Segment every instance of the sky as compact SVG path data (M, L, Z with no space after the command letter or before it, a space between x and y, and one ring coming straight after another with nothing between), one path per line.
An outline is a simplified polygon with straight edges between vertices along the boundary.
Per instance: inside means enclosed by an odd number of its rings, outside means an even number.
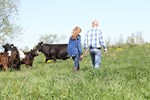
M50 33L55 34L66 35L66 38L64 38L64 43L68 43L69 38L74 27L77 26L81 27L82 31L80 34L81 36L82 42L83 44L85 34L87 30L91 29L91 24L93 20L98 20L99 24L99 28L101 29L103 34L106 39L109 37L111 41L112 42L113 42L117 39L119 35L122 35L126 41L127 36L129 36L133 33L140 32L142 32L144 40L150 42L150 12L150 8L149 3L150 5L150 0L20 0L21 2L19 8L19 21L21 24L23 28L23 33L24 34L20 35L18 39L13 41L14 44L20 48L24 48L26 46L30 47L28 48L33 48L39 41L40 36L46 34Z

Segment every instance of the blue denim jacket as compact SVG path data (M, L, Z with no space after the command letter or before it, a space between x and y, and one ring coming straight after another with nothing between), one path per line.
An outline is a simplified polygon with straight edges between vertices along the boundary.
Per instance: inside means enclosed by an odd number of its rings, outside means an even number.
M77 54L82 55L82 51L81 42L81 36L79 35L77 39L73 39L70 37L68 45L68 53L70 57L76 56Z

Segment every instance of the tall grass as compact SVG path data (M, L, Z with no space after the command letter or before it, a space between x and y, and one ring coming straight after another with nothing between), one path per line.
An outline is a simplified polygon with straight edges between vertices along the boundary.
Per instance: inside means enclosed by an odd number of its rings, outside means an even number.
M102 59L102 63L100 69L96 70L92 68L91 64L90 55L85 56L81 63L80 61L81 66L81 70L77 72L73 72L73 62L71 58L65 61L58 60L56 63L50 62L52 63L44 63L43 60L45 56L41 55L35 58L34 64L32 68L26 68L23 64L21 67L21 71L6 72L0 71L0 99L3 100L61 100L118 100L150 100L150 62L149 64L150 58L150 44L141 45L132 47L125 46L121 48L109 48L108 53L103 55Z

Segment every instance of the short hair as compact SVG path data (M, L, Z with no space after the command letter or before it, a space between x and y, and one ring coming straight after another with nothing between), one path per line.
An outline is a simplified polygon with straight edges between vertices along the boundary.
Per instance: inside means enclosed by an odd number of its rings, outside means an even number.
M95 20L91 23L94 25L98 25L98 21L96 20Z

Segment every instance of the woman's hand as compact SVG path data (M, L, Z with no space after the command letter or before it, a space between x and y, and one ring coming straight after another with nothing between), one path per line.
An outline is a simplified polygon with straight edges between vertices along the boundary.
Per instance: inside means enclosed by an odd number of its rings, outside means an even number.
M80 58L81 62L83 58L83 55L81 55Z

